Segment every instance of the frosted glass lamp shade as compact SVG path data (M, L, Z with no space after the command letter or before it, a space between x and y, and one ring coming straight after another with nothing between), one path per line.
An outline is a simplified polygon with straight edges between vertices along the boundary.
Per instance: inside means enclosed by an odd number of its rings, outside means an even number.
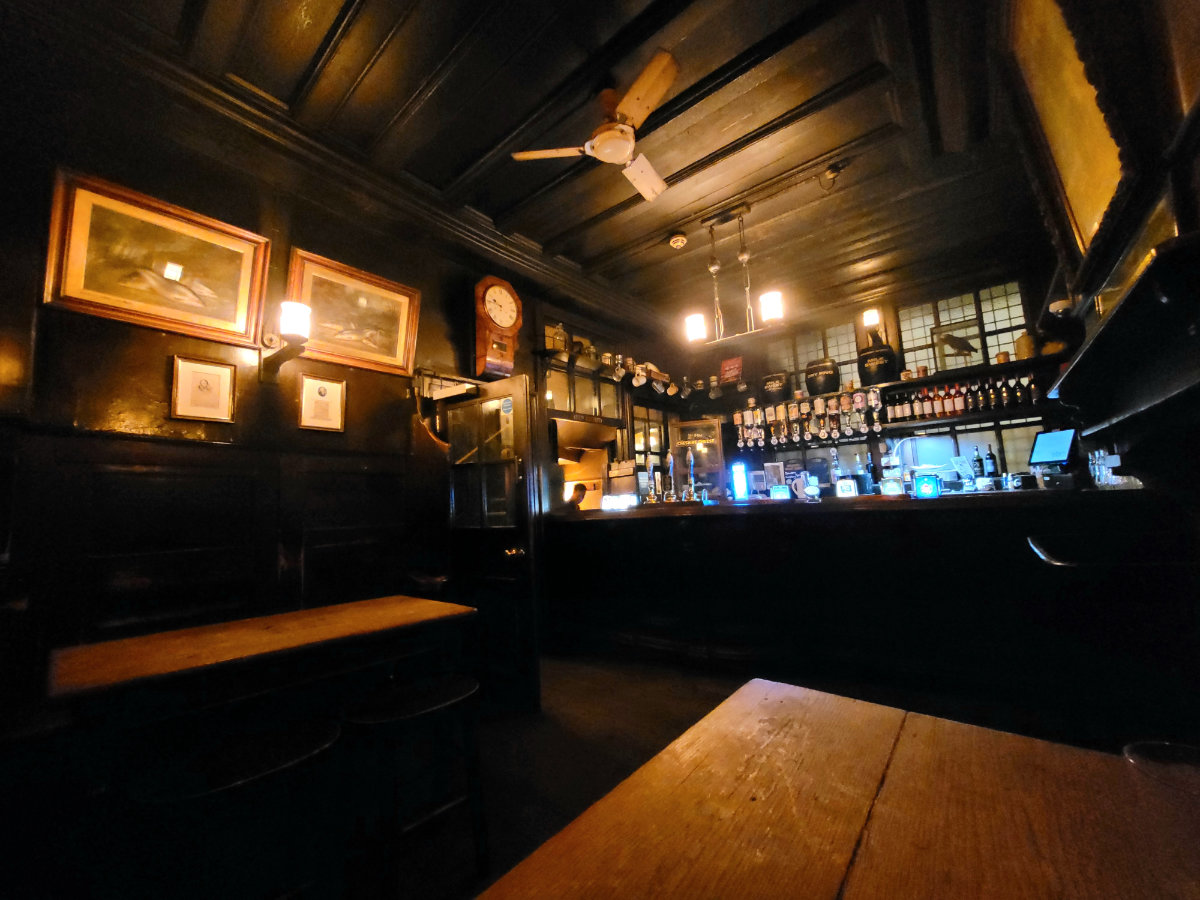
M280 306L279 332L283 339L294 342L303 342L308 340L311 334L311 308L306 304L294 301L283 301Z
M772 291L762 294L759 299L760 309L760 318L762 322L777 321L783 319L783 311L782 294L778 291Z
M689 342L704 340L707 338L707 330L706 321L704 315L700 313L696 313L687 316L685 319L685 331L686 337Z

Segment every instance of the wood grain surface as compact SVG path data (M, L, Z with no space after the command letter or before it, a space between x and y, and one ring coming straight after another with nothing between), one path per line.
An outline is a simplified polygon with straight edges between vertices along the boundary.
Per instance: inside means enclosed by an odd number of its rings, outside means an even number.
M326 642L374 634L440 620L474 614L474 608L439 601L403 596L393 596L146 635L113 641L58 649L51 653L47 694L56 698L153 677L192 670Z
M484 893L487 898L623 897L836 898L901 726L903 711L782 684L756 680L748 683Z
M1172 795L1168 789L1137 771L1122 758L916 714L908 715L847 883L845 900L924 898L1192 898L1200 898L1200 798Z

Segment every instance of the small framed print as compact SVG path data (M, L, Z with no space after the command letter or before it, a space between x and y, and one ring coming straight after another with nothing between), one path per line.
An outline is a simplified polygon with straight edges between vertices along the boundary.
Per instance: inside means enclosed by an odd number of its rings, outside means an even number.
M329 380L306 375L301 375L300 428L342 432L344 428L345 400L345 382Z
M234 421L235 365L175 356L171 411L172 418L230 422Z

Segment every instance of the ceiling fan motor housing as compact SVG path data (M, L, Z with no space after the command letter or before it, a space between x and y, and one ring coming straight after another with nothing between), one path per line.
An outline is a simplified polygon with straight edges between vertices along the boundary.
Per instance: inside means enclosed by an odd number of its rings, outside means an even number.
M589 154L603 162L619 164L625 164L631 159L635 140L634 129L628 125L617 123L606 123L596 130L588 144Z

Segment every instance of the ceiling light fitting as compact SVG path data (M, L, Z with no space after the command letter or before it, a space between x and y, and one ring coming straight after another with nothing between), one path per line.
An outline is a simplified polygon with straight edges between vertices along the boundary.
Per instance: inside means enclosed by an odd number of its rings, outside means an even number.
M670 247L677 250L683 249L687 244L688 240L686 235L680 232L676 232L670 236L668 242Z
M750 255L746 244L743 215L739 211L737 218L739 233L739 246L738 261L742 264L746 311L746 331L732 337L755 333L766 329L757 327L751 298ZM710 257L708 268L713 280L713 309L714 338L706 343L712 344L725 339L724 323L719 299L718 278L721 266L716 254L715 241L715 227L717 220L709 225L710 239ZM760 296L760 315L764 324L781 320L783 316L782 294L778 291L769 291ZM703 314L695 313L685 317L685 335L688 342L704 341L707 335Z

